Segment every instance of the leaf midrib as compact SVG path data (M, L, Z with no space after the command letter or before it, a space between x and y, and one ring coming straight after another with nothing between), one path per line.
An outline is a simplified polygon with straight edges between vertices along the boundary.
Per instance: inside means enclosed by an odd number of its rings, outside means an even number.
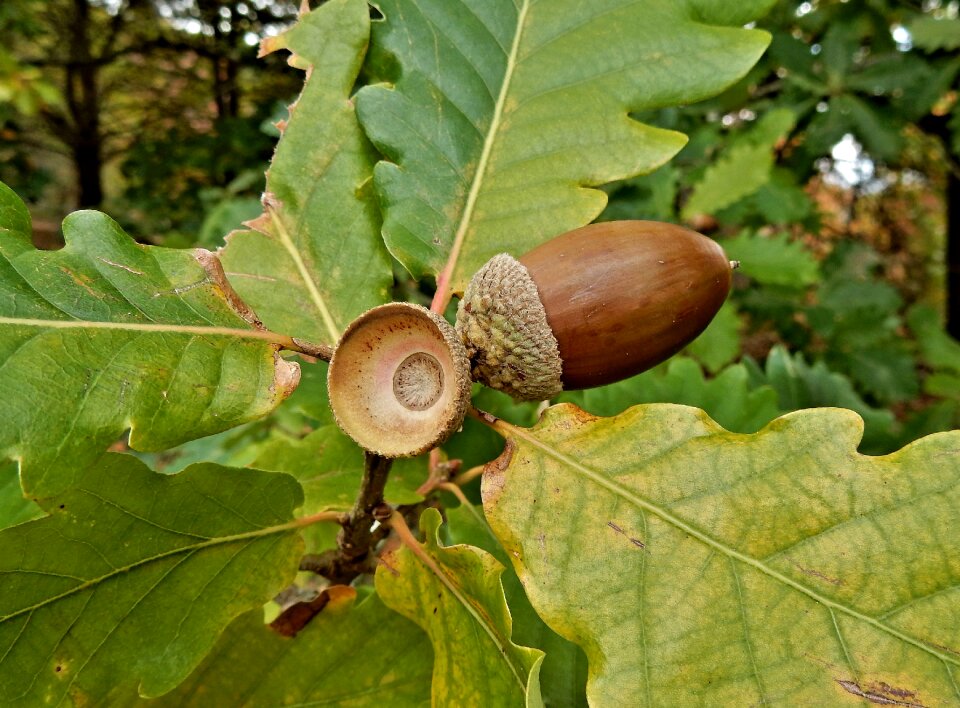
M503 78L489 127L484 138L483 146L473 181L469 190L462 215L456 231L448 260L443 271L448 283L455 271L466 236L486 174L489 161L500 130L506 101L516 69L520 44L526 24L526 18L531 0L523 0L518 13L516 29L508 56Z
M0 624L24 614L32 612L43 607L94 587L112 578L152 563L184 553L192 553L206 548L260 538L296 530L313 522L312 517L303 517L286 523L231 535L212 538L197 543L185 545L144 558L122 567L116 568L98 577L83 582L59 594L45 599L4 616L0 616ZM25 572L18 569L13 569L5 572Z
M520 438L559 462L569 466L590 480L630 503L652 514L718 552L744 564L823 605L867 624L880 631L936 657L945 663L960 667L960 659L941 652L883 622L863 614L854 609L821 595L811 588L779 572L762 562L715 539L663 508L604 476L600 473L544 443L525 429L498 420L497 427L502 426L506 433Z
M281 243L293 262L318 312L331 339L331 343L336 343L340 336L340 331L334 320L326 301L321 293L317 284L281 218L275 209L269 209L271 223Z
M55 329L99 329L140 332L155 332L179 334L219 336L260 340L282 345L287 343L288 338L266 330L245 329L215 326L168 324L125 322L111 322L74 319L68 320L49 320L0 316L0 325L6 325Z
M497 648L500 655L521 687L522 694L526 695L526 681L522 678L520 669L515 666L509 651L513 644L508 636L506 642L502 641L499 634L464 595L457 584L445 573L438 559L428 552L428 546L417 544L417 548L407 546L411 552L450 592L488 636ZM445 549L434 542L430 542L429 549L439 551Z

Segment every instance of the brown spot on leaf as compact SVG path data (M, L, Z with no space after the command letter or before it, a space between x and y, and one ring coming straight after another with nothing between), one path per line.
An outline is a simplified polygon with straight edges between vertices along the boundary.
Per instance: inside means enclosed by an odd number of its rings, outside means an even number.
M93 290L89 285L90 279L86 276L78 275L68 268L61 266L60 270L71 277L74 283L81 287L91 296L100 299L103 297Z
M646 548L645 543L639 539L634 537L628 536L626 532L618 525L612 521L608 521L607 526L617 533L623 536L629 540L631 544L642 550Z
M388 553L384 553L378 560L378 565L383 567L395 577L399 577L400 575L399 571L392 565L392 554Z
M270 230L270 222L269 215L263 213L254 219L253 219L242 222L242 225L259 233L270 238L272 237L272 233Z
M813 569L804 568L796 562L792 562L796 568L806 575L817 578L835 586L840 586L846 583L841 579L828 576L823 573Z
M233 311L247 323L260 330L264 329L263 324L253 311L240 297L229 282L225 274L219 258L212 252L199 248L194 250L194 257L207 274L208 282L215 287L228 303Z
M496 458L485 465L483 470L482 479L481 494L484 504L495 504L505 484L505 472L511 463L516 446L512 439L507 439L503 452Z
M927 708L922 704L915 701L917 692L891 686L882 681L872 683L863 688L856 681L837 679L837 683L848 693L878 705L888 705L905 706L909 708Z

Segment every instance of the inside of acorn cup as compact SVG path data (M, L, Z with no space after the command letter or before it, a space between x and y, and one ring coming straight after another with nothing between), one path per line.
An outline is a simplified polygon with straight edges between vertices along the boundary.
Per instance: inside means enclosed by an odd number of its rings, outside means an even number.
M363 447L382 455L392 457L415 455L435 445L443 431L449 429L452 418L462 414L462 405L458 391L456 364L448 344L436 323L426 311L400 302L374 309L351 324L338 346L330 365L328 380L331 406L341 428Z

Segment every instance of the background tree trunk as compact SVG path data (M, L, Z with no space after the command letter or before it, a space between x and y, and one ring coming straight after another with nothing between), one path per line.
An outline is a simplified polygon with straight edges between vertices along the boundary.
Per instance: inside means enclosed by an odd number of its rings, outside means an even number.
M90 54L90 8L87 0L74 0L74 20L71 30L70 58L66 66L66 96L70 119L70 134L68 138L74 163L79 207L98 207L103 200L102 169L102 141L100 120L99 66Z
M960 340L960 178L955 169L947 169L946 203L946 285L946 308L947 314L946 329L948 333L956 339Z

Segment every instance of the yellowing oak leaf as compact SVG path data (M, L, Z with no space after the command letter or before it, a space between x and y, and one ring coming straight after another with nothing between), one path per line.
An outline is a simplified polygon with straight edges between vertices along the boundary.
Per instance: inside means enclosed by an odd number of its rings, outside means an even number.
M637 406L613 418L597 419L570 405L553 406L532 430L494 423L509 441L504 455L486 469L483 484L484 507L491 526L505 546L535 608L553 630L584 647L590 663L588 698L596 705L864 705L940 706L960 702L960 553L956 544L960 518L960 432L933 435L883 458L857 454L863 421L851 411L828 409L801 411L778 419L753 436L727 433L697 409L664 404Z

